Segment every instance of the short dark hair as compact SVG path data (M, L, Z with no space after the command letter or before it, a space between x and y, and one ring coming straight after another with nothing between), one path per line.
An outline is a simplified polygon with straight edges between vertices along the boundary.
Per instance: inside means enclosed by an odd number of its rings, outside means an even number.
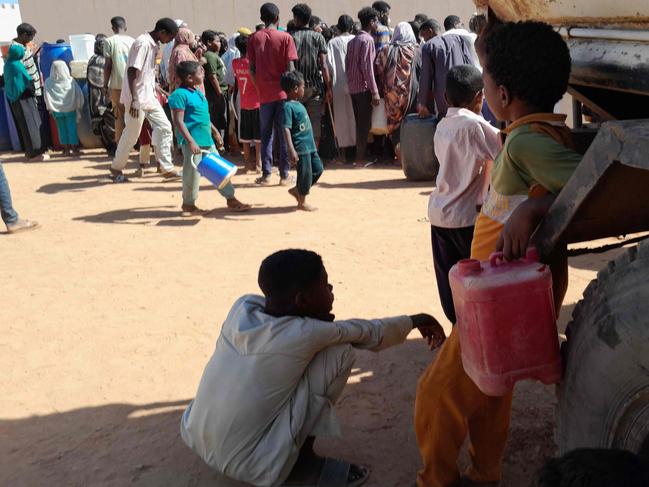
M126 21L124 17L118 16L114 16L116 17L111 18L110 22L112 27L116 29L122 29L126 28Z
M312 15L312 9L306 4L302 3L300 4L296 4L291 10L295 18L296 18L304 25L308 25L311 19Z
M300 72L296 71L286 71L282 76L280 81L280 85L282 89L287 93L291 91L298 86L304 83L304 77Z
M391 5L384 1L376 1L372 4L372 8L374 9L381 14L389 12L391 9Z
M361 23L361 27L368 27L371 22L373 18L378 20L379 12L375 9L371 7L365 7L358 12L358 18Z
M264 259L260 267L258 275L258 284L267 300L277 301L281 302L293 298L298 292L307 290L316 283L321 276L324 269L322 258L316 252L299 249L288 249L276 252Z
M485 14L477 14L472 16L469 22L469 27L470 31L478 35L482 34L487 24L487 20Z
M265 28L265 24L264 23L260 23L255 25L255 31L259 31L264 29Z
M160 18L156 23L154 29L155 32L160 32L165 31L169 33L174 35L178 33L179 28L174 20L170 18Z
M409 21L408 24L410 25L412 29L416 40L419 39L420 31L421 24L419 22L415 21Z
M105 34L101 33L97 33L95 36L95 40L98 41L102 41L108 38L109 37Z
M461 22L461 18L456 15L450 15L445 18L444 23L444 29L448 31L453 29L457 27Z
M320 17L312 15L308 23L309 27L313 29L317 26L322 25L322 20Z
M239 35L235 40L235 46L239 51L242 57L246 56L247 52L247 48L249 37L250 36L244 35Z
M534 21L508 22L495 26L485 33L481 48L485 58L484 68L497 85L505 86L513 97L517 98L537 109L550 110L562 97L567 89L571 67L571 60L569 50L561 35L548 24Z
M353 30L354 22L351 16L344 14L339 17L337 25L338 29L341 33L348 33Z
M414 21L418 22L421 24L423 24L427 19L428 21L429 17L427 14L419 13L420 14L416 14L414 18Z
M440 34L442 31L442 27L440 23L434 19L427 19L420 27L420 32L424 30L431 30L436 34Z
M21 23L21 24L17 26L16 31L18 36L25 35L31 36L35 36L37 32L36 30L31 24L27 23Z
M264 3L260 9L260 17L263 22L267 24L270 23L275 22L279 16L280 11L276 4L270 3Z
M187 76L191 75L196 74L200 67L200 63L196 61L182 61L176 65L176 75L183 81Z
M562 486L579 487L643 487L649 485L649 468L646 461L640 457L628 451L612 449L575 449L558 458L550 459L538 472L534 483L535 487L558 487Z
M212 30L206 30L202 32L201 37L201 42L206 45L210 43L216 38L218 37L218 33Z
M451 106L456 107L465 107L472 102L475 97L484 87L481 73L475 66L469 65L459 65L450 69L446 78L446 95Z

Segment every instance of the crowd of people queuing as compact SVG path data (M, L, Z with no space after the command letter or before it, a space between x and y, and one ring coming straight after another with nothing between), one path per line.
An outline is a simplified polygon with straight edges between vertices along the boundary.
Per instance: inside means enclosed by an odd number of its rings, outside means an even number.
M347 162L357 167L369 166L387 154L399 161L400 124L407 114L417 112L422 116L445 115L444 89L446 72L455 64L479 65L474 46L478 28L485 25L483 16L474 16L469 23L477 32L465 31L460 18L451 14L442 25L422 13L391 28L389 3L380 0L358 12L357 21L345 14L329 27L305 4L296 4L285 27L280 25L280 11L273 3L264 4L259 11L262 22L251 29L241 28L229 38L221 31L208 29L197 36L183 20L160 19L152 30L135 39L128 34L126 19L118 16L110 20L112 35L96 34L95 52L88 64L88 105L93 129L112 158L111 178L116 183L129 181L124 172L132 147L139 146L139 167L130 177L143 177L154 146L157 169L166 180L187 176L183 191L188 196L195 184L192 169L203 152L217 149L238 153L243 149L244 171L259 173L256 184L269 185L274 164L278 167L281 185L293 186L289 191L298 201L298 209L313 210L304 200L324 168L321 160ZM17 28L17 35L8 52L4 78L5 90L28 161L46 161L52 141L49 131L48 110L54 120L64 155L79 154L77 123L84 104L83 95L70 74L70 67L63 61L54 62L45 83L32 48L37 29L25 22ZM305 90L299 101L306 109L308 124L284 126L287 95L280 82L286 71L299 72ZM214 148L208 135L200 146L181 134L175 111L186 118L188 132L204 123L203 129L214 133ZM372 112L382 98L387 121L387 137L370 134ZM203 79L194 86L184 86L178 66L189 61L198 63ZM192 98L173 108L168 99L181 87L192 92ZM223 193L231 210L244 211L250 208L236 199L232 187ZM192 198L183 199L183 216L203 213ZM286 128L299 139L313 139L313 144L302 144L284 136ZM175 153L183 154L183 172L174 169ZM297 166L297 185L289 174L291 165ZM207 103L207 115L196 105L199 101Z
M508 260L524 256L531 234L580 161L563 116L552 111L567 89L571 57L563 38L548 25L534 22L488 24L482 15L471 17L467 31L458 17L450 14L442 24L422 14L391 27L389 3L380 0L358 12L358 22L343 14L331 28L314 15L307 4L296 4L286 28L281 28L279 7L271 3L262 4L255 32L242 27L231 37L212 29L197 35L181 20L159 19L153 30L131 39L122 16L111 19L113 37L97 36L95 55L89 64L90 107L108 151L114 155L110 170L114 183L128 181L123 171L138 140L142 156L135 177L144 174L152 144L163 179L183 179L183 215L199 214L197 163L205 152L244 149L245 170L258 174L257 185L269 185L276 160L280 179L301 210L314 210L305 200L323 173L327 141L333 137L343 159L362 168L389 149L399 160L400 126L406 114L439 118L433 142L441 167L428 206L434 267L442 309L451 324L457 322L447 273L457 261L471 257L485 261L498 248ZM494 398L481 392L463 370L458 334L455 328L447 338L436 319L426 314L371 320L336 320L332 314L333 294L321 256L306 250L283 250L266 258L257 279L264 296L245 295L232 306L194 398L181 419L182 439L214 469L226 485L361 485L369 477L369 468L316 455L313 444L318 436L340 434L333 406L341 394L354 364L354 347L377 351L402 343L413 328L418 328L438 355L422 375L417 388L414 425L423 465L416 479L419 487L498 485L509 427L512 394ZM53 114L65 151L78 150L75 121L83 101L66 64L57 60L43 85L29 44L36 32L23 23L9 52L4 75L6 93L29 160L46 160L47 136L43 130L45 109ZM549 463L539 475L538 486L573 485L562 474L564 462L586 479L590 455L582 452ZM5 176L0 165L0 205L8 229L35 228L35 223L20 219L12 208ZM559 251L552 267L556 311L560 310L567 285L567 260ZM377 137L369 145L372 111L383 104L387 121L387 137ZM457 459L467 436L470 440L471 467L463 474L458 470ZM236 199L233 185L220 188L229 208L240 212L250 208ZM174 140L183 157L182 174L173 167ZM619 457L620 465L631 465L635 459ZM298 169L295 181L289 173L291 164ZM503 130L496 129L496 120L508 124Z

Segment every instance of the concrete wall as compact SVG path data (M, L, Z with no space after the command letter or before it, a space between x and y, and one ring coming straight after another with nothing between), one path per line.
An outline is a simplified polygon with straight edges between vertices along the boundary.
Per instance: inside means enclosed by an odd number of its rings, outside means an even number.
M124 16L128 22L130 34L134 36L152 28L159 17L183 18L197 34L208 27L230 33L242 26L253 27L259 20L259 7L264 1L235 0L21 0L20 5L24 21L33 24L38 30L37 42L54 41L58 38L66 38L70 34L110 32L109 18L116 15ZM391 0L392 10L391 16L393 27L399 21L412 19L416 13L425 13L441 21L449 14L461 15L466 25L475 8L472 0ZM335 23L340 14L346 13L354 17L361 7L371 4L371 0L307 0L316 15L329 23ZM280 21L284 24L291 17L290 6L305 0L275 0L281 11Z

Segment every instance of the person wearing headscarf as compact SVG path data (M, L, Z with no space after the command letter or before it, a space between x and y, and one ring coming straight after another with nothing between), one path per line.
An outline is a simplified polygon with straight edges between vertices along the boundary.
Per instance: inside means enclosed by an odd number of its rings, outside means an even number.
M20 134L21 140L26 156L30 160L47 160L46 147L46 141L42 134L42 119L40 115L36 98L36 90L32 79L22 61L25 53L25 47L17 42L10 46L4 68L5 92L11 107L15 122Z
M106 38L103 34L97 34L94 47L94 55L90 58L87 68L88 94L88 104L93 132L101 138L102 144L109 155L113 156L116 148L116 117L111 109L110 90L106 88L105 75L106 58L104 54Z
M408 22L400 22L395 29L391 43L379 51L375 63L375 69L380 90L385 101L385 108L389 132L398 159L399 155L400 128L402 120L407 114L415 111L417 99L419 73L421 65L420 50L412 28Z
M80 118L80 111L84 104L84 96L79 86L72 77L65 61L57 60L52 63L50 75L45 82L44 89L45 104L55 120L60 142L64 148L63 155L69 155L71 149L78 153L79 140L77 130L77 122Z
M163 88L168 91L169 82L168 79L168 73L169 63L173 49L175 46L175 41L173 40L166 44L162 50L161 58L160 63L160 77L163 84ZM175 19L174 22L179 29L188 27L187 23L180 19Z
M197 43L194 34L189 28L180 28L174 40L174 47L169 62L167 77L169 85L169 93L173 92L181 84L181 80L177 78L176 68L179 63L185 61L192 61L199 62L192 49L196 49ZM205 93L203 84L197 87L203 93Z

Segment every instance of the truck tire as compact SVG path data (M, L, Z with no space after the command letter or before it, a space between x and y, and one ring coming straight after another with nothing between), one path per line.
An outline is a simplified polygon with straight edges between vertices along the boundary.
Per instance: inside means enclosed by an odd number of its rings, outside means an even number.
M600 271L596 280L592 281L584 293L584 298L577 304L566 333L568 338L562 349L565 363L565 375L558 389L557 423L556 438L561 455L575 448L617 448L627 450L649 458L649 241L645 241L627 251Z

